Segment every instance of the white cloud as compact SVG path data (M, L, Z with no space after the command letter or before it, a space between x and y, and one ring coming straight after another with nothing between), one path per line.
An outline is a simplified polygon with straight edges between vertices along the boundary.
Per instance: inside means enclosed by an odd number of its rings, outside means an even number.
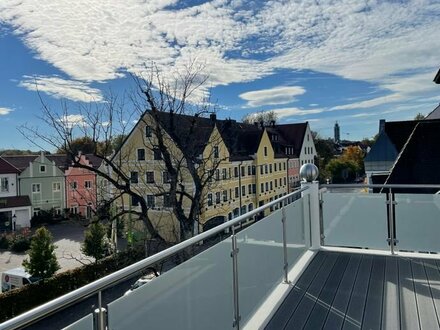
M13 111L13 110L8 108L2 107L0 107L0 115L6 115Z
M368 100L357 102L333 107L329 110L341 110L362 109L374 107L385 104L395 102L401 101L405 98L400 94L394 94L375 98Z
M287 104L295 101L295 96L301 95L305 93L305 89L300 86L282 86L269 89L259 90L246 92L239 95L241 99L248 101L246 107L257 107L267 105Z
M73 114L71 115L64 116L59 119L59 122L63 124L65 127L70 128L77 126L78 127L85 127L88 125L87 124L83 115L78 114L74 115Z
M78 81L67 80L57 77L37 76L33 77L29 76L23 76L24 80L19 83L19 86L24 87L29 90L43 92L52 96L55 98L63 98L75 101L90 102L99 102L103 100L103 98L100 90L89 87L86 83Z
M289 108L285 108L271 109L270 112L274 112L279 120L290 117L295 116L304 116L321 113L325 110L323 109L309 109L307 110L294 107L287 107ZM254 113L249 114L252 115L256 115L261 114L261 112L258 112Z
M432 89L432 77L438 68L438 58L440 22L440 3L435 0L410 0L406 2L375 2L344 0L333 2L270 1L252 2L216 0L178 10L172 7L178 0L155 0L149 1L127 0L65 0L49 1L29 0L25 1L1 0L0 5L0 22L11 26L38 58L51 64L76 81L88 82L114 79L123 75L125 71L136 73L142 71L144 63L154 61L167 79L172 79L172 72L194 59L206 65L206 73L210 78L208 87L251 81L268 76L280 69L298 70L307 69L334 74L345 78L367 81L402 97L402 99L419 96ZM373 106L379 102L394 101L393 98L372 101ZM197 96L202 97L208 92L207 87ZM256 60L256 55L262 55L264 59ZM426 79L421 75L432 76Z

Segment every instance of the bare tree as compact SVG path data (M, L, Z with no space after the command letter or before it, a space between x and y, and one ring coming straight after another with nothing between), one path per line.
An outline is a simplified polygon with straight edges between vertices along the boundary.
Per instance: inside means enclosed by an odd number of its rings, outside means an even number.
M218 167L226 158L219 154L218 146L221 142L221 132L216 131L216 122L212 107L208 100L203 97L203 86L208 79L202 75L202 68L191 64L175 74L174 79L166 81L157 68L149 69L147 75L134 76L136 91L121 98L109 94L104 102L81 107L75 112L63 101L61 111L54 111L40 98L42 104L41 127L34 127L27 125L20 127L21 134L42 148L45 144L64 151L76 167L84 168L95 173L111 186L111 192L105 200L107 206L115 203L120 206L113 216L118 217L127 213L137 216L143 223L149 238L164 240L160 227L167 218L164 214L171 213L178 223L177 240L185 240L194 234L207 192L219 183L216 179L219 174ZM133 121L140 118L136 129L146 126L151 127L152 135L143 135L143 147L157 158L154 167L149 169L145 162L133 161L133 156L136 152L136 147L124 142L121 148L109 157L116 136L125 136L129 137ZM102 159L103 165L97 168L80 163L76 154L75 140L79 137L86 137L88 142L92 144L93 155ZM148 194L162 199L162 214L158 213L158 206L145 199ZM148 170L163 173L163 180L152 180L147 174ZM123 196L128 196L140 206L132 207L124 203ZM138 168L138 173L147 173L136 178L129 174Z
M256 123L260 124L263 123L263 125L268 126L275 123L278 119L277 114L273 111L268 111L264 112L262 111L260 112L247 114L242 118L242 122L249 124L253 124Z

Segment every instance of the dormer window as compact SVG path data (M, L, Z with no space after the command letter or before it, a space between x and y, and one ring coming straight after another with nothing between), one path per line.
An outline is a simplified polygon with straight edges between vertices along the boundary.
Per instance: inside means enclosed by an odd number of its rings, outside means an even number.
M278 135L274 134L273 136L272 134L272 141L278 141L279 137L278 139Z
M44 165L40 165L40 173L45 173L46 171L46 166Z

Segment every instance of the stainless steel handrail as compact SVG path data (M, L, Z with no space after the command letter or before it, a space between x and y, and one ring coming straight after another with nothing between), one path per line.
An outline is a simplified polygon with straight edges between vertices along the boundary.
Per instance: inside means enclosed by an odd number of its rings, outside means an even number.
M0 329L14 329L26 326L39 320L63 308L73 304L93 295L100 291L120 282L148 267L181 251L197 243L240 223L270 207L285 201L294 196L306 191L309 187L303 187L274 201L270 202L247 213L191 238L175 245L167 249L122 269L55 299L0 324Z
M413 188L418 189L425 188L440 189L440 185L435 185L415 184L323 184L319 187L326 188L379 188Z

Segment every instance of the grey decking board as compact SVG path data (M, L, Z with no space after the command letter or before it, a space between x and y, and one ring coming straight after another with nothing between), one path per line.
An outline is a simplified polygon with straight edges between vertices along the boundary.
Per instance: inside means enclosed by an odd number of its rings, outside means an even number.
M440 261L387 256L378 256L320 251L315 257L298 281L297 286L292 291L269 324L267 329L340 329L344 326L348 328L379 329L439 329L440 293ZM338 256L332 268L330 260ZM278 316L279 310L283 310L283 316ZM273 322L277 318L283 322Z
M440 273L437 264L435 260L424 260L424 264L425 270L427 276L434 305L438 322L440 323L439 315L440 309Z
M344 321L345 315L348 305L351 294L359 268L362 256L358 254L350 254L350 260L346 269L343 276L337 292L333 301L332 306L327 315L327 318L323 327L323 329L333 330L334 329L340 329Z
M328 256L319 272L312 282L304 296L302 298L300 303L294 313L293 313L286 326L286 329L302 329L306 322L318 297L326 283L327 279L329 276L340 254L333 253Z
M290 318L292 314L300 302L302 297L307 289L314 278L318 273L324 262L327 256L324 252L319 252L313 259L302 275L298 280L294 287L266 327L267 330L273 329L275 330L284 329Z
M308 329L312 330L317 329L321 329L326 321L327 315L332 305L342 279L349 262L350 256L346 254L341 254L338 259L330 274L324 287L310 314L304 329Z
M400 303L399 284L398 259L396 258L387 257L386 260L385 272L383 298L382 326L383 329L400 329Z
M419 317L419 321L421 329L438 329L439 326L429 284L426 275L424 265L422 260L411 260L411 264L414 282L418 312Z
M366 299L366 295L368 291L369 282L371 273L372 261L373 257L370 255L363 255L359 270L350 300L344 322L343 329L360 329L361 327Z
M401 323L400 325L401 329L420 329L416 298L415 299L415 294L414 285L411 268L411 263L410 259L402 258L398 258L399 276L400 309L400 319Z
M380 329L381 327L382 315L383 293L385 270L385 264L386 262L385 257L379 256L373 258L373 263L371 273L370 280L362 323L362 329Z

